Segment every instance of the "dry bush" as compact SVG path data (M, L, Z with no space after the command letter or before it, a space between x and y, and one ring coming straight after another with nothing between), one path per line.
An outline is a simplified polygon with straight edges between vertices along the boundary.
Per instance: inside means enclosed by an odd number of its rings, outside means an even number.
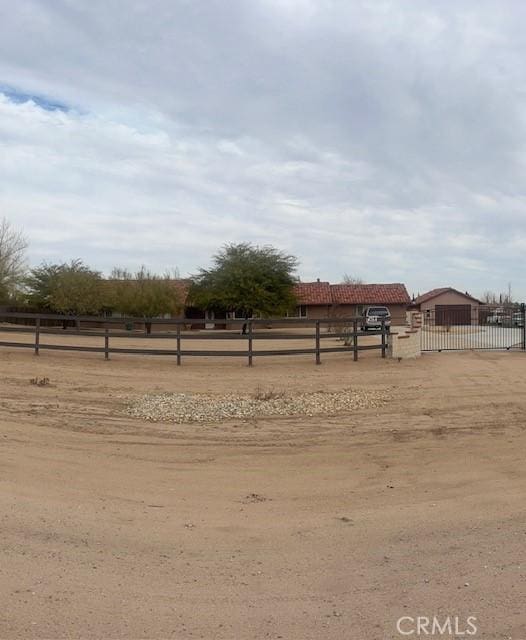
M253 399L260 401L267 401L276 399L280 399L286 397L286 390L277 390L273 388L268 389L264 389L258 386L255 391L253 395Z

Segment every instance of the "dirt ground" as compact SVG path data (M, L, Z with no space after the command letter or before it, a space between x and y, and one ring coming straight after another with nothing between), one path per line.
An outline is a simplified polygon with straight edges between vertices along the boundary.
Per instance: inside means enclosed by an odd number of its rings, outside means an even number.
M116 356L106 363L99 354L43 352L37 359L29 350L0 349L0 635L1 639L44 638L148 638L381 640L406 637L397 631L397 620L405 615L403 630L415 629L411 617L458 617L459 631L466 629L468 616L476 617L477 640L526 638L526 585L526 429L526 356L521 353L481 352L428 354L415 361L382 360L372 351L355 364L349 354L328 355L317 368L310 357L260 359L251 370L241 361L193 360L178 368L170 358ZM146 392L164 391L253 393L258 387L304 391L386 387L393 399L383 408L324 418L266 418L209 425L151 424L124 415L126 401ZM50 379L45 387L29 383L34 377Z

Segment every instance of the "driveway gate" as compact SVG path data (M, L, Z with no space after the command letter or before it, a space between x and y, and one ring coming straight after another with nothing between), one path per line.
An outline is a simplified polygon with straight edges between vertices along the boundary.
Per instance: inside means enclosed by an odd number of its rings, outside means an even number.
M525 350L526 340L526 308L524 303L509 305L488 305L466 306L462 305L438 306L434 309L422 311L421 347L423 351L463 350L479 350L492 349L503 350L518 349Z

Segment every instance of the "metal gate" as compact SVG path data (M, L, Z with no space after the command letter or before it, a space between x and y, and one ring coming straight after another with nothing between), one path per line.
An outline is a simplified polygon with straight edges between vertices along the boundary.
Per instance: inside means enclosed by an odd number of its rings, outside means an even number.
M508 305L482 305L467 307L463 305L442 305L422 312L421 347L423 351L462 350L484 350L491 349L502 350L519 349L524 350L526 343L526 308L524 303Z

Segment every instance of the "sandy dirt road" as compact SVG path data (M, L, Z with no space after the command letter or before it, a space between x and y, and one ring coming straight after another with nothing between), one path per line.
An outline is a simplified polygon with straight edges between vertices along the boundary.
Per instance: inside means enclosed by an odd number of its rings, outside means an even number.
M99 355L46 352L36 359L29 351L0 350L0 639L42 638L385 639L405 637L395 627L402 615L407 632L416 616L458 617L461 632L468 616L476 616L477 639L526 638L526 545L526 359L522 353L471 353L427 354L417 361L397 363L371 354L354 364L347 355L335 355L316 368L309 359L265 360L250 369L238 362L194 361L180 368L164 359L121 356L104 363ZM127 400L147 391L252 392L259 386L304 391L385 386L393 399L383 408L324 418L277 418L204 425L151 424L123 415ZM39 388L29 382L32 377L49 377L50 384Z

